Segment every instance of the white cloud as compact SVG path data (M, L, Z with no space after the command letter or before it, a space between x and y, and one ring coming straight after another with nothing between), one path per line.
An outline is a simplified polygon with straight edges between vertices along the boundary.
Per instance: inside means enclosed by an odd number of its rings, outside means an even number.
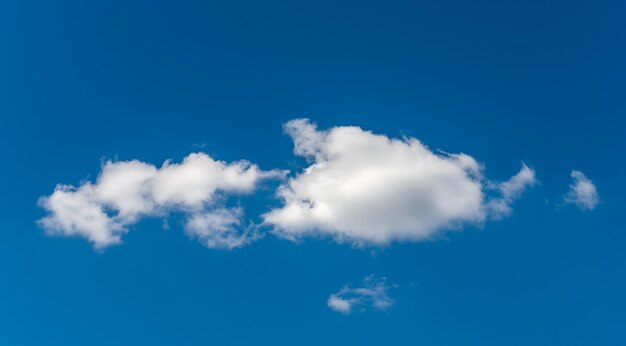
M103 206L94 200L94 190L92 185L88 183L78 189L67 185L58 185L51 196L41 199L40 203L50 214L39 221L40 225L50 234L77 235L85 237L98 247L103 247L121 242L119 236L126 232L121 224L112 218L103 210Z
M523 163L521 170L515 175L508 180L496 186L496 188L500 193L500 198L495 198L487 202L487 211L492 219L500 219L509 215L513 212L511 206L513 202L521 196L521 195L527 188L536 184L535 172Z
M231 249L243 246L255 240L258 236L253 229L246 228L242 228L242 220L243 212L241 208L218 208L220 209L211 210L201 214L195 214L191 215L185 225L186 232L192 237L197 239L210 248L220 248Z
M579 171L573 170L571 174L573 181L568 192L565 197L565 203L574 204L583 210L593 210L599 204L599 196L596 187L592 181Z
M187 233L203 242L207 246L213 248L232 248L244 245L255 237L254 233L242 228L242 208L227 208L222 203L227 195L251 193L262 179L283 177L286 173L282 171L263 171L246 160L229 163L215 160L203 153L189 154L180 165L166 161L161 168L135 160L118 162L106 161L95 183L86 182L78 187L59 184L51 195L40 199L40 205L49 213L38 222L49 234L84 236L99 248L119 243L122 235L128 231L127 227L145 216L167 215L170 211L180 211L189 215L185 225Z
M371 274L364 279L361 287L352 287L349 285L345 285L336 293L330 295L326 303L330 309L346 314L348 314L355 310L364 310L370 307L380 310L384 310L392 306L395 302L388 295L388 291L390 287L396 287L395 285L387 286L387 281L385 277L379 278Z
M272 226L277 234L293 240L312 235L328 235L339 241L346 241L355 245L385 245L395 241L412 241L429 239L446 230L458 228L466 224L480 224L489 218L501 217L510 212L510 205L528 185L534 183L534 171L524 165L521 171L507 182L497 185L484 180L483 167L471 156L464 154L436 154L415 138L395 139L365 131L357 127L336 127L323 132L306 119L297 119L284 124L285 132L292 137L295 145L294 153L307 159L311 163L305 170L281 186L277 192L285 205L264 214L264 222ZM499 195L496 199L487 197L494 190Z

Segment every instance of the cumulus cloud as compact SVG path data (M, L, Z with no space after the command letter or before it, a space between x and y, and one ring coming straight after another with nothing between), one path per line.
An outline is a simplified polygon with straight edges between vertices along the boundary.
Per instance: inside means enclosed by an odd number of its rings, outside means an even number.
M276 234L293 240L312 235L325 235L357 245L386 245L395 241L413 241L433 238L442 231L459 228L467 224L479 225L489 218L497 218L510 214L512 202L519 197L525 188L535 182L534 171L525 165L519 173L503 184L494 184L483 177L483 166L467 154L435 153L415 138L396 139L366 131L358 127L335 127L326 131L320 130L307 119L296 119L284 124L284 130L293 139L295 154L306 158L310 164L306 169L280 186L277 193L284 205L265 214L264 222L273 227Z
M193 153L184 158L181 164L167 161L159 169L153 165L135 160L118 162L106 161L95 183L85 182L79 186L59 185L50 196L42 197L38 203L49 213L38 222L48 234L86 237L95 247L100 248L119 243L130 226L144 216L166 216L171 210L186 213L185 231L211 248L233 248L241 246L254 239L254 233L242 226L243 210L238 207L227 208L223 202L228 195L252 193L261 180L282 177L287 173L278 170L263 171L257 166L247 161L225 162L216 160L203 153Z
M390 287L396 287L396 285L388 285L385 277L379 278L374 275L370 275L363 279L362 287L352 287L349 285L345 285L336 293L330 295L327 301L327 306L333 310L345 314L349 314L355 310L364 310L368 308L374 308L380 310L385 310L392 306L395 302L388 295L388 291Z
M599 202L599 198L597 190L592 180L588 178L580 171L572 170L571 175L573 181L570 185L570 190L565 196L565 204L574 204L583 210L591 210L595 209Z

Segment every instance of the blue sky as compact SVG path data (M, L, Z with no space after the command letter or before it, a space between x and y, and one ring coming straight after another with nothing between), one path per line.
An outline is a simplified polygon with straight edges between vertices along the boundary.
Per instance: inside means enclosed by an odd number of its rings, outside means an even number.
M3 159L0 206L0 345L239 345L402 344L443 345L626 345L626 238L622 225L624 182L626 60L624 2L395 2L389 3L355 2L147 2L110 1L99 4L23 1L0 4L0 153ZM287 201L275 195L278 187L298 178L306 167L330 160L323 140L314 141L317 158L294 154L294 142L306 132L285 133L283 126L292 119L308 118L322 135L357 125L363 138L371 140L366 131L390 138L415 138L428 146L439 164L460 169L446 153L465 153L484 165L482 181L462 174L462 181L480 190L492 201L502 197L501 184L519 172L523 161L534 172L534 178L510 204L512 213L496 218L483 201L468 200L475 212L457 211L454 227L408 228L409 240L384 227L397 219L381 215L382 229L391 232L389 238L372 238L353 226L354 212L334 223L309 218L301 233L283 219L262 227L264 213L284 207ZM56 184L94 184L106 160L117 163L135 159L158 168L168 159L177 164L194 151L228 164L246 159L263 171L288 170L287 178L261 179L250 192L241 194L218 190L219 197L199 210L165 205L122 226L121 243L96 249L85 237L48 236L38 221L50 214L37 201L54 193ZM243 207L242 225L234 230L250 229L259 236L234 249L210 248L201 236L189 236L189 214ZM591 211L566 202L573 170L582 171L596 186L600 202ZM332 296L354 305L349 314L333 305ZM358 173L381 163L373 159L350 167ZM417 201L429 207L443 195L436 191ZM355 150L349 143L339 147L350 160ZM421 215L422 209L409 209L408 216ZM390 161L393 173L403 162ZM345 205L333 200L333 212ZM383 147L377 158L389 157ZM384 195L395 203L397 194ZM315 184L311 191L325 191Z

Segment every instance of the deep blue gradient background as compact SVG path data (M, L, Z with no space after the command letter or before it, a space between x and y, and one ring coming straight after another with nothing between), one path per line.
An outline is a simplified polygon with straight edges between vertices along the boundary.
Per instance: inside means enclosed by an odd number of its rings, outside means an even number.
M212 2L106 1L101 3L18 1L0 3L0 154L3 159L0 190L0 345L381 345L626 345L626 236L623 225L626 166L624 162L626 123L626 6L625 2L527 1L314 2ZM297 245L271 236L232 252L210 250L183 235L180 218L174 215L165 231L159 219L147 219L132 227L123 244L96 253L84 239L46 237L34 222L44 214L35 203L58 183L79 184L82 179L96 178L102 158L138 159L159 165L168 158L178 161L190 152L202 150L222 160L249 159L264 168L300 169L305 163L292 155L292 143L281 131L281 123L296 117L309 117L323 128L352 124L391 136L413 135L434 149L468 153L486 165L489 178L502 180L517 172L522 160L535 168L541 183L516 203L513 217L451 234L443 241L396 245L373 253L324 240L309 240ZM387 311L341 315L326 308L327 295L374 272L401 286L390 292L397 304ZM568 187L571 168L581 170L596 182L603 202L593 213L557 206ZM271 187L241 201L253 219L276 203Z

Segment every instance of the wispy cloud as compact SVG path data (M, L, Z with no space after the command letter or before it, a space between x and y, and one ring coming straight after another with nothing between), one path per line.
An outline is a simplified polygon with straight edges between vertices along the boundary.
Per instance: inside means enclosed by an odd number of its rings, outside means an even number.
M571 174L573 181L570 185L570 189L564 198L565 204L574 204L583 210L592 210L596 208L599 202L599 197L596 186L594 185L593 181L586 177L581 171L573 170Z
M531 187L537 183L534 170L523 164L521 170L515 175L508 180L499 184L492 184L492 188L496 189L499 192L500 196L487 202L486 206L489 216L493 219L500 219L510 215L512 212L512 205L515 200L518 199L527 188Z
M379 310L386 310L394 304L394 300L387 295L390 288L397 287L397 285L388 285L385 277L379 278L372 274L363 279L362 286L358 287L353 287L349 285L345 285L336 293L330 295L327 301L327 305L331 309L345 314L349 314L355 310L362 311L371 308Z

